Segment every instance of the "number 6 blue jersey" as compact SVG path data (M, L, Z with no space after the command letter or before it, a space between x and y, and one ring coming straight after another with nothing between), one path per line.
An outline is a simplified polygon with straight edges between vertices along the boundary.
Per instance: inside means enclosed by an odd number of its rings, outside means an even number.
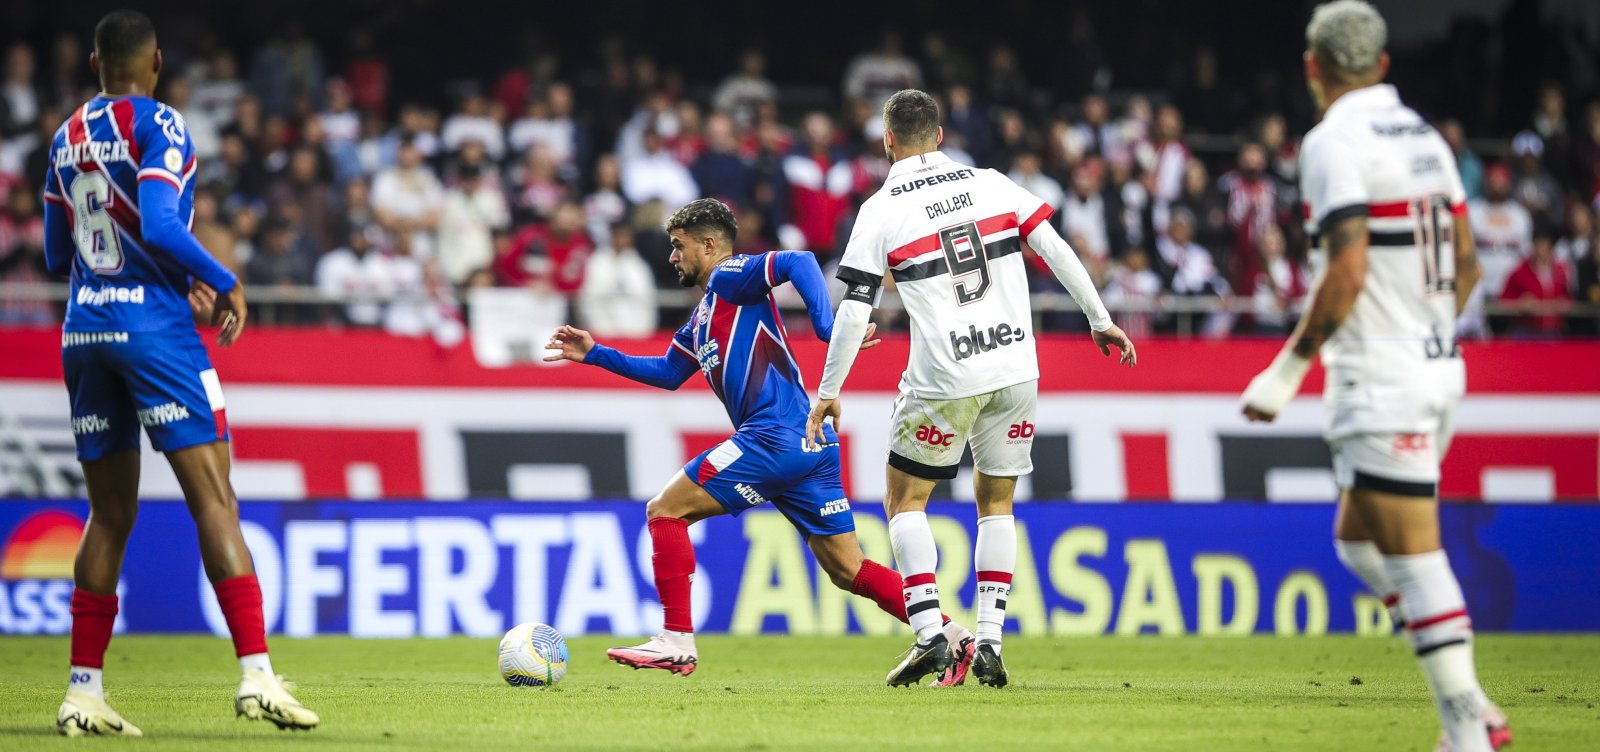
M64 326L66 332L142 332L192 328L192 316L186 300L191 276L205 281L222 293L236 285L235 277L212 258L188 232L193 212L195 153L181 114L166 105L142 96L114 97L98 96L74 112L58 130L52 142L45 185L47 262L53 272L71 276L71 293Z

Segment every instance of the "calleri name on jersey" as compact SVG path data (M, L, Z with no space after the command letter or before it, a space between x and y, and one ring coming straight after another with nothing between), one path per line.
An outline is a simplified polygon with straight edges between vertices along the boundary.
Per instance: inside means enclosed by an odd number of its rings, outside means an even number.
M1051 207L994 170L978 169L954 162L937 151L895 162L882 189L862 206L837 276L848 285L846 297L874 305L885 274L891 274L909 315L914 346L900 391L941 400L981 394L1038 378L1027 277L1020 240L1052 215Z

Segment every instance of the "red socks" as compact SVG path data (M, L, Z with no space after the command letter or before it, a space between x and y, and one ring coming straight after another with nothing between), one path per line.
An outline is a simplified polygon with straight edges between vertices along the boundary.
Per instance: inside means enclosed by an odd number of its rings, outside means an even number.
M680 518L657 517L649 520L647 524L653 547L652 563L659 597L663 607L665 629L677 632L693 632L690 604L692 577L695 567L695 554L688 535L688 523Z
M880 609L903 622L907 622L906 606L903 591L903 582L900 573L865 558L854 580L851 593L866 597L874 601Z
M113 632L115 618L118 612L118 598L115 594L101 595L75 588L70 601L70 611L72 618L70 643L71 665L86 668L103 668L104 656Z
M220 608L228 625L236 651L236 655L240 657L268 652L265 631L261 592L256 575L248 574L223 580L213 584Z

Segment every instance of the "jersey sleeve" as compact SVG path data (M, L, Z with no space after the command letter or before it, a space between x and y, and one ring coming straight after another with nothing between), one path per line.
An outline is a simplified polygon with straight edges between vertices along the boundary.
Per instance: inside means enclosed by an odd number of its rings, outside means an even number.
M158 180L168 183L181 192L186 178L192 174L196 166L194 145L187 132L186 123L177 111L163 104L156 104L152 109L136 114L135 139L139 148L139 181Z
M854 224L837 272L835 276L846 284L845 300L854 300L876 307L881 296L881 288L887 267L889 249L884 247L879 225L868 206L864 204Z
M1019 229L1019 237L1026 239L1042 223L1048 222L1054 214L1054 208L1047 202L1039 198L1023 187L1012 182L1015 195L1016 211L1016 217ZM1001 174L1002 179L1011 182Z
M1360 162L1355 152L1346 144L1324 132L1313 138L1308 138L1301 153L1302 189L1307 208L1307 222L1319 234L1323 234L1331 223L1354 216L1367 216L1370 195L1360 170Z
M693 340L693 323L692 318L678 328L672 338L672 351L679 355L686 357L691 363L699 364L694 351Z

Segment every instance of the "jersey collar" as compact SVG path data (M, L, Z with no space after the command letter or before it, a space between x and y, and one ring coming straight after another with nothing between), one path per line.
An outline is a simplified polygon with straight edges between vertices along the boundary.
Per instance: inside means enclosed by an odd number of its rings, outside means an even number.
M900 160L892 164L885 180L892 179L924 169L950 163L951 159L940 151L934 151Z
M1396 106L1400 101L1397 90L1392 84L1376 84L1347 92L1330 105L1325 115L1325 119L1345 110L1369 109Z

